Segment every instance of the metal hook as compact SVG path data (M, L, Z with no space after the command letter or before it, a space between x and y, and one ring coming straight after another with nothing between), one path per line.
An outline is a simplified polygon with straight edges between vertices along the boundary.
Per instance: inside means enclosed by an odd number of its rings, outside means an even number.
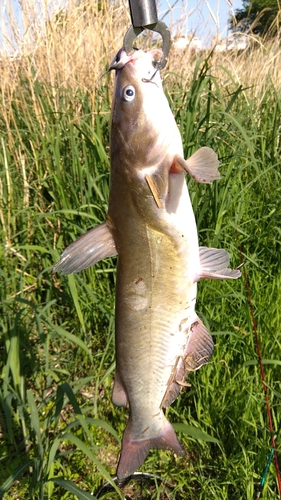
M158 33L162 36L163 42L162 49L163 55L160 61L157 65L159 69L163 69L166 65L170 49L171 38L170 31L166 24L161 21L157 21L157 23L148 25L144 27L137 27L131 26L126 33L123 42L126 53L130 53L134 49L133 44L134 41L138 36L145 28Z

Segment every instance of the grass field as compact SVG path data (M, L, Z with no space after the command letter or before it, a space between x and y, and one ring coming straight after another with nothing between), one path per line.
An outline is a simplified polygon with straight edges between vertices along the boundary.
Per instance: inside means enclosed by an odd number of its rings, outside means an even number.
M121 44L125 26L130 24L126 6L118 2L105 11L102 3L88 2L70 9L67 16L58 15L42 33L28 17L30 28L25 50L19 58L3 57L1 61L0 132L0 330L1 334L0 493L6 500L87 499L114 475L128 411L113 406L110 400L114 376L114 297L116 259L108 259L75 276L52 276L51 270L65 247L85 231L104 220L107 209L109 174L109 127L113 74L96 83ZM236 282L205 281L199 284L197 311L213 335L216 346L210 363L190 376L190 385L167 411L187 452L184 458L162 451L152 451L140 471L160 475L168 484L132 482L122 491L109 492L104 498L199 500L255 500L271 448L270 433L245 275L248 281L252 306L259 339L274 428L277 433L281 420L281 163L280 125L281 107L281 58L279 40L258 40L243 53L183 52L185 65L173 49L163 76L165 89L181 133L186 157L203 145L212 147L218 154L222 179L209 187L187 180L197 221L200 244L224 248L230 252L232 267L244 264L243 277ZM273 460L267 474L262 497L271 500L279 498L275 467ZM280 464L281 444L277 437L277 452ZM33 44L33 53L28 51L28 43Z

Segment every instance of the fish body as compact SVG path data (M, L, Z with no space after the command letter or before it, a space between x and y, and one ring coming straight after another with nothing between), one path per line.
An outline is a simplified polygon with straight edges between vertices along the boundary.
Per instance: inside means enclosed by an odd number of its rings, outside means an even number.
M184 172L171 174L170 170L176 153L183 156L181 138L162 88L159 71L153 80L149 80L155 71L150 54L136 54L136 58L128 62L121 70L117 70L111 129L111 181L108 216L118 255L116 290L116 375L112 401L118 405L130 404L130 419L125 434L118 474L122 477L129 474L141 464L132 464L135 447L140 463L151 447L171 447L178 452L182 451L173 430L164 417L162 406L169 379L179 357L183 357L190 326L195 319L196 282L194 282L194 270L199 268L199 251L196 224L186 185ZM147 182L148 177L156 190L157 202ZM135 95L127 99L125 94L129 89Z
M116 370L112 401L119 406L129 405L130 416L124 433L117 473L119 480L127 477L141 466L151 448L170 449L179 454L184 453L172 426L165 417L163 409L171 404L178 395L189 372L199 368L210 359L213 348L212 338L195 312L197 281L202 278L238 278L241 272L228 269L229 255L223 250L199 248L196 223L185 179L186 171L199 182L211 182L219 177L217 155L209 148L202 148L188 160L184 160L181 137L163 90L159 71L155 71L154 60L161 57L157 49L148 53L139 50L130 55L120 50L110 67L116 70L116 78L111 121L111 175L108 213L105 223L82 236L66 249L54 270L61 270L64 274L81 270L103 258L118 254L115 327L116 341Z

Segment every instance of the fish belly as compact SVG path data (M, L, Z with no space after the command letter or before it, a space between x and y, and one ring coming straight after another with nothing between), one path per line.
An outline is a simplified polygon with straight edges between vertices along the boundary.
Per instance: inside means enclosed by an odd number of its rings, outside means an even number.
M176 215L165 215L165 227L168 219L172 224L173 229L167 233L161 232L161 226L145 224L140 221L132 227L128 218L121 235L116 235L119 256L117 270L116 297L116 374L113 395L113 402L121 406L129 403L130 417L123 439L123 446L118 471L118 477L124 477L141 465L150 448L171 448L178 453L183 452L171 425L163 414L162 403L172 376L184 352L190 328L195 316L196 285L193 281L194 272L199 258L196 228L193 213L191 218L185 211L185 225L179 215L183 206L178 208Z
M147 414L149 418L159 409L167 387L168 381L177 362L178 357L182 355L187 342L188 331L195 314L194 309L196 297L196 285L191 281L185 261L175 251L170 240L157 243L161 237L157 233L150 231L145 244L136 248L131 246L129 254L119 256L117 276L116 313L116 341L117 377L129 402L132 417L136 412L136 419L139 423L134 426L134 434L139 437L143 434L144 419ZM152 421L149 427L148 433L157 433L157 424Z

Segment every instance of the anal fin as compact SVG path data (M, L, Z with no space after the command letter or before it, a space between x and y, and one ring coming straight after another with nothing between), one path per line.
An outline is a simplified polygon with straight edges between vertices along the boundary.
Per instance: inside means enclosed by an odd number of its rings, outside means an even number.
M211 356L213 351L214 345L212 337L203 323L198 316L193 323L190 328L190 332L187 344L184 353L184 358L185 370L188 374L188 372L198 370L202 366L208 362Z
M62 254L59 262L54 267L52 271L53 273L60 271L62 275L76 273L93 265L103 259L117 255L117 252L112 234L108 227L106 221L98 226L90 230L81 236L67 247Z
M177 382L179 380L183 380L185 377L185 373L184 360L182 356L179 356L176 361L171 374L168 381L166 390L160 406L162 408L166 408L172 404L176 399L180 393L182 389L183 385Z
M183 355L177 359L175 366L172 371L172 374L168 382L167 389L161 404L161 407L169 407L177 397L185 383L185 379L187 378L189 372L197 370L202 366L208 362L212 354L214 346L212 337L198 316L192 324L189 331L188 340Z

